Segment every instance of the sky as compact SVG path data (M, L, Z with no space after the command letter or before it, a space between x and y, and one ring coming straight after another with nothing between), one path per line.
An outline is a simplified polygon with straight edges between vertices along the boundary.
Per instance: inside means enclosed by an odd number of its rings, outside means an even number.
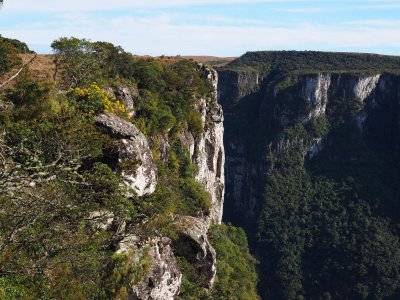
M238 56L248 51L269 50L311 50L378 53L383 54L400 55L400 1L371 0L232 0L58 0L5 0L0 12L0 34L6 37L16 38L26 42L37 53L51 53L50 43L60 37L75 37L89 39L93 41L107 41L121 46L127 51L140 55L195 55Z

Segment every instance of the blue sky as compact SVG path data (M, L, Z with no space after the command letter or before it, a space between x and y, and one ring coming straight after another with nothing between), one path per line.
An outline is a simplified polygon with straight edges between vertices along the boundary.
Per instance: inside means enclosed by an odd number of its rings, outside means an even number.
M26 41L31 48L40 53L51 53L50 42L62 36L73 36L86 39L108 41L121 46L126 50L139 55L202 55L237 56L252 50L309 50L365 52L400 55L400 1L352 0L320 1L314 0L171 0L63 0L6 0L0 11L0 34Z

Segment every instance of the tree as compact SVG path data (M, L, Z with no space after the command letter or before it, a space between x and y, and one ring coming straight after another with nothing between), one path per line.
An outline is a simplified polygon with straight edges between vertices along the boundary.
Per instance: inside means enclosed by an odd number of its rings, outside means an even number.
M51 45L55 54L55 64L56 66L54 76L54 80L55 80L60 69L63 68L64 71L63 76L64 82L67 87L76 87L84 83L96 81L95 80L100 71L100 65L99 60L95 55L95 50L92 43L85 39L80 39L72 37L70 38L63 37L53 42Z

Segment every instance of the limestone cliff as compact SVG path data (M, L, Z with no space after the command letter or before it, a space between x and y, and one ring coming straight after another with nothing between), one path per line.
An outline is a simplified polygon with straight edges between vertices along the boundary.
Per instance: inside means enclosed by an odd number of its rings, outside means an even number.
M319 118L330 118L339 113L334 110L344 103L354 108L354 122L362 129L366 140L376 140L386 136L386 140L380 146L395 149L398 145L398 132L389 137L387 133L379 132L372 123L385 111L391 117L383 121L392 123L389 128L398 128L394 125L399 118L390 109L396 110L395 105L398 94L398 76L386 74L363 75L359 74L327 72L283 76L274 72L264 75L255 75L254 71L219 70L220 79L218 88L219 100L224 108L226 157L226 201L224 212L227 221L236 220L239 225L248 226L255 220L261 204L266 175L272 166L267 158L287 150L296 143L302 144L304 157L310 159L316 156L323 148L325 143L329 142L325 136L317 136L308 140L287 139L278 134L298 122L306 124Z
M200 285L206 289L213 287L216 274L216 254L207 237L208 231L212 223L221 223L223 210L224 190L224 172L225 154L223 142L223 136L224 132L222 107L217 103L217 91L218 77L217 72L200 64L197 69L203 79L211 86L211 93L206 97L197 99L195 103L196 109L200 112L203 131L195 137L188 129L182 131L179 135L181 145L187 149L193 162L197 166L196 178L210 195L211 199L211 205L210 214L206 216L175 216L173 221L180 232L178 240L172 242L169 237L151 237L144 240L139 233L125 224L119 226L120 239L117 246L117 253L127 255L131 264L137 265L148 256L150 263L146 276L138 282L131 281L128 293L135 299L152 299L156 300L173 299L179 292L182 279L182 275L177 264L176 256L184 257L201 275ZM114 150L108 154L109 162L120 175L127 186L136 192L139 197L151 194L155 191L158 179L156 166L150 146L151 143L155 144L160 155L160 160L167 161L171 147L168 134L147 138L130 122L112 114L101 114L96 117L96 125L113 138ZM134 117L134 99L140 96L126 85L108 90L113 95L121 99ZM104 212L107 217L104 224L96 224L97 228L105 230L115 222L111 216ZM100 212L93 212L94 216L99 216Z
M122 119L115 115L111 114L101 114L96 117L96 124L102 128L114 138L114 144L117 149L113 160L117 159L115 169L122 177L126 185L131 188L140 196L153 193L155 190L157 182L157 172L146 137L132 123Z
M212 86L213 90L209 98L201 99L198 104L198 109L201 113L203 126L204 130L200 137L195 142L193 157L194 161L198 167L198 172L196 179L201 182L210 193L212 198L211 220L219 224L222 220L224 196L224 184L225 182L224 175L225 153L223 141L224 129L224 120L222 108L217 101L217 94L218 76L217 72L206 67L201 66L203 75Z

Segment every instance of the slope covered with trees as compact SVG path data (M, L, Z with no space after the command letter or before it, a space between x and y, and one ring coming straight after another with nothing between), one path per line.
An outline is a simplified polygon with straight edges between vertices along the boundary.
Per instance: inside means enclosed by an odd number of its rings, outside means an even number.
M61 38L52 44L55 54L54 58L57 69L54 78L44 81L34 79L27 65L16 79L0 92L0 299L127 299L130 285L141 280L149 271L152 260L144 253L138 261L130 260L131 252L125 256L115 253L122 238L120 228L126 228L144 240L157 236L178 239L179 232L174 221L175 215L208 215L210 208L210 196L195 178L196 168L177 136L183 130L189 130L195 138L203 130L201 117L195 106L196 100L212 92L209 83L201 76L197 63L181 59L168 64L151 58L138 58L111 44L71 38ZM115 161L116 144L111 135L96 124L96 116L103 113L115 115L122 120L135 124L147 137L157 168L158 185L153 194L139 197L134 190L123 184L122 178L114 170L134 168L138 161ZM245 293L255 294L254 260L248 255L247 241L242 232L232 236L231 244L241 248L236 251L238 264L226 274L226 267L219 268L218 279L213 290L207 293L186 271L184 257L180 267L186 283L185 299L209 298L212 293L225 290L233 283ZM21 64L16 43L3 38L0 42L0 74L4 74ZM109 90L121 86L129 88L134 98L133 107L128 107ZM162 150L162 139L166 137L170 147L167 157ZM213 244L222 243L223 235L214 235ZM216 226L215 231L225 230L225 226ZM217 248L217 255L223 254L225 250Z
M227 184L225 206L225 220L244 227L248 234L252 250L260 261L260 290L264 299L396 299L400 296L399 183L400 177L399 150L399 57L359 54L285 51L287 52L250 52L221 69L219 91L225 114L225 141L235 146L227 147Z

